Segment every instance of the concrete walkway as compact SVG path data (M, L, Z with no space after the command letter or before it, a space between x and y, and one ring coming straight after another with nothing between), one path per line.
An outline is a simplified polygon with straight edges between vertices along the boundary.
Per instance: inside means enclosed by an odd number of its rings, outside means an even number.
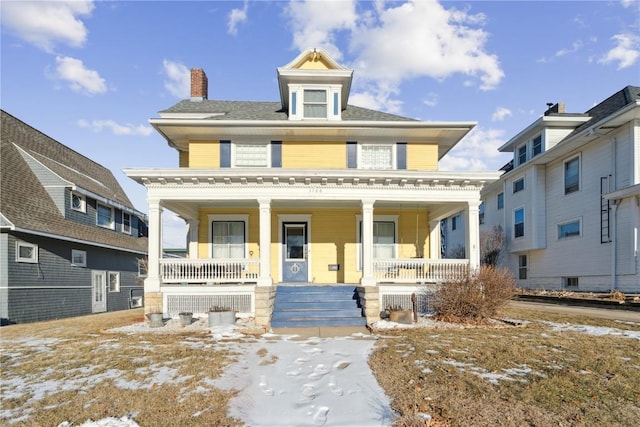
M365 326L323 326L321 327L276 328L272 328L273 334L284 335L298 335L300 339L304 339L312 337L326 338L341 337L348 337L354 334L361 334L367 336L372 334Z
M555 313L573 315L601 318L610 320L640 322L640 312L617 309L609 309L586 307L570 305L552 304L532 302L514 301L510 301L508 306L515 308L538 310Z

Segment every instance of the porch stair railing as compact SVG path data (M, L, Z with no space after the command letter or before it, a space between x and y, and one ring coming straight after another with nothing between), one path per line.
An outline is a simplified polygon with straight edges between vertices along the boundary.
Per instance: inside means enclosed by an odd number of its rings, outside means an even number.
M165 258L160 260L160 270L162 282L167 284L186 283L204 283L208 284L223 283L256 283L259 276L259 259L188 259L184 258L170 259Z
M467 273L469 268L469 260L465 259L434 259L409 258L405 259L375 259L373 262L373 268L375 277L378 283L440 283L449 279L461 277Z

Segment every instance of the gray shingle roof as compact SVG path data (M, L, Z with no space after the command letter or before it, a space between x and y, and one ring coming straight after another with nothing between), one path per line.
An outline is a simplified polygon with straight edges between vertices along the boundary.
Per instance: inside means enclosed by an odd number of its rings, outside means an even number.
M210 117L211 120L280 120L284 121L288 120L288 115L279 102L235 101L209 100L193 101L187 99L179 102L168 109L159 112L162 114L167 113L223 114ZM349 105L346 109L342 111L342 121L415 121L415 119L400 116L360 107Z
M19 147L62 178L79 187L133 209L132 204L111 172L106 168L65 146L0 109L1 119L1 142L0 165L1 173L0 210L7 220L18 228L111 246L146 252L147 239L130 236L122 233L78 223L65 218L29 166L16 147Z

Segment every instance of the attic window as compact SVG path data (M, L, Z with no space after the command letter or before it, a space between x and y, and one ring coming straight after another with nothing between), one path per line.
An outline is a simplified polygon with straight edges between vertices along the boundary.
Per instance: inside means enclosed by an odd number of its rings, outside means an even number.
M304 118L327 118L327 94L326 90L320 89L304 89L304 96L303 104L304 108Z
M72 193L71 207L73 210L85 213L86 211L86 200L84 196L77 193Z
M341 120L341 85L321 85L289 84L289 120Z

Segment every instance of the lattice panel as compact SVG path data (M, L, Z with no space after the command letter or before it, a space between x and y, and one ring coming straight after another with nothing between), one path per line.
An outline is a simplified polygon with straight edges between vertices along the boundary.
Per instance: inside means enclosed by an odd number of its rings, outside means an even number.
M206 313L212 307L221 307L230 308L240 313L253 313L252 297L249 293L245 295L167 295L167 311L169 316L176 316L181 312Z

